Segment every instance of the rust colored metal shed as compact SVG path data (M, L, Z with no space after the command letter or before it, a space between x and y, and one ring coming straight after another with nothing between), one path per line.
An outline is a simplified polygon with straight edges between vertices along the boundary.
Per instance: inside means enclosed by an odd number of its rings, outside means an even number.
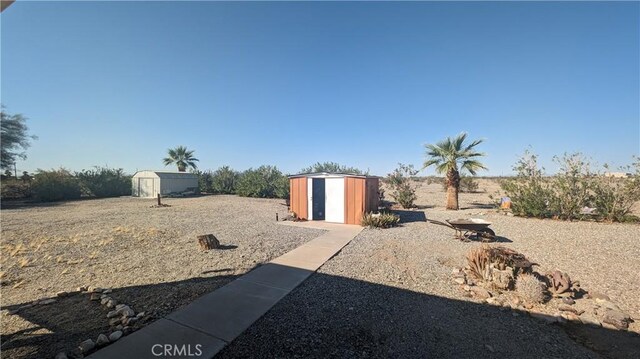
M299 218L310 220L324 220L328 222L351 224L361 224L361 220L364 213L377 211L379 198L378 190L379 177L373 176L356 175L335 173L314 173L289 176L290 184L290 204L291 210Z

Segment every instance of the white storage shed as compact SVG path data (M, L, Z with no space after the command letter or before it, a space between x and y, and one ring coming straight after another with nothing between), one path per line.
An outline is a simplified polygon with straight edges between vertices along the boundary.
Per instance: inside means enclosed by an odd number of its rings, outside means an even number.
M136 172L132 178L132 196L150 198L157 197L158 193L164 196L173 193L180 193L188 191L192 191L196 192L198 188L198 177L196 174L184 172L158 171L145 170Z

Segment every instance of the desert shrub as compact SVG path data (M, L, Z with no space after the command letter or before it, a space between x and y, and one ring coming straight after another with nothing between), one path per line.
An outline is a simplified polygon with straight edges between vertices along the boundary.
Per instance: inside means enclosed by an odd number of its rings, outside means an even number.
M354 167L345 166L334 162L324 162L322 163L318 162L313 165L302 169L299 173L320 173L322 172L335 173L356 174L361 175L366 173L359 169Z
M200 193L213 193L212 185L213 177L213 173L209 170L205 171L197 170L192 170L192 172L198 176L198 189Z
M114 197L118 196L131 195L131 176L124 173L123 169L116 169L96 166L94 169L77 172L75 174L76 179L80 182L84 195L101 198L106 197Z
M400 220L399 216L389 212L374 213L370 212L364 214L362 218L362 226L373 228L388 228L392 227L397 226Z
M415 187L412 181L412 177L416 175L418 171L414 169L413 165L406 165L399 163L397 168L384 179L385 183L389 186L392 191L391 196L399 204L404 208L410 208L414 207L414 203L417 198L415 191Z
M0 198L3 200L8 200L29 198L31 195L31 186L30 181L19 180L11 179L2 180L0 188Z
M34 195L38 200L47 202L50 201L54 201L76 199L80 198L82 194L82 186L79 180L71 173L65 169L61 168L62 169L48 171L44 170L38 170L32 183L32 190Z
M526 273L518 275L516 282L516 291L521 298L527 302L532 304L537 303L542 303L545 299L545 284L537 279L534 275Z
M616 178L612 176L598 176L594 178L592 187L593 195L593 205L601 219L608 221L613 221L624 222L632 219L630 213L634 203L640 200L640 158L636 158L634 163L635 171L631 176L624 178ZM629 166L621 170L630 170ZM609 167L605 165L607 171Z
M583 216L581 213L583 207L590 205L592 196L591 195L592 176L589 163L580 153L569 155L566 154L562 157L554 157L554 160L560 167L558 174L551 179L549 184L552 194L549 198L549 210L554 217L567 220L578 219Z
M236 193L241 196L249 197L268 198L287 198L289 195L289 182L287 176L283 175L275 166L261 166L256 169L249 169L242 173L237 183L236 189Z
M212 175L212 181L211 188L213 193L224 194L232 194L236 193L236 188L238 181L240 177L240 173L232 169L228 166L223 166L215 171Z
M549 181L543 177L543 168L538 168L537 156L525 150L525 154L521 157L513 168L516 173L516 178L506 179L501 182L501 188L510 199L512 203L511 208L515 215L541 218L550 217L551 213L549 203L553 195L549 185Z

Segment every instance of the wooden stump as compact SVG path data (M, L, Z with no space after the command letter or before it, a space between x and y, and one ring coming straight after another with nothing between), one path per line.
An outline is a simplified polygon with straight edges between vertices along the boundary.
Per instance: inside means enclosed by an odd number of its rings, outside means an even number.
M212 234L208 234L204 235L197 236L199 244L202 250L207 250L216 249L220 247L220 243L216 237Z

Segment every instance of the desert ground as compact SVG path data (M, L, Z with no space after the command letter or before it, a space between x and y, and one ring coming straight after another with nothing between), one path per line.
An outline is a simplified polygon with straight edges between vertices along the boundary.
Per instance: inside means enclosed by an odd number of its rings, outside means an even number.
M636 358L640 356L640 256L639 225L528 219L503 215L492 208L489 196L499 189L494 181L480 180L481 193L460 194L462 211L454 212L444 210L445 195L440 184L418 183L418 209L398 211L404 223L394 229L364 229L352 242L220 353L220 357L411 357ZM154 201L124 197L2 209L2 353L13 358L47 358L61 351L70 351L82 341L110 331L105 309L84 294L56 297L59 291L72 291L83 285L112 289L111 297L145 314L135 327L140 327L313 238L323 231L278 225L275 221L276 211L282 219L287 211L284 201L240 198L233 196L206 196L197 198L167 199L168 208L150 208ZM519 251L538 264L538 272L559 269L570 274L586 291L604 293L623 311L637 320L625 331L576 325L551 324L528 316L526 312L472 298L452 278L452 270L465 265L465 254L479 243L455 240L451 229L424 222L424 218L439 220L470 217L488 219L499 238L499 244ZM213 232L224 246L224 250L202 252L197 245L196 235ZM550 315L557 313L558 299L532 309ZM574 306L580 310L593 311L593 299L579 299ZM24 308L25 304L44 298L57 298L55 303Z

